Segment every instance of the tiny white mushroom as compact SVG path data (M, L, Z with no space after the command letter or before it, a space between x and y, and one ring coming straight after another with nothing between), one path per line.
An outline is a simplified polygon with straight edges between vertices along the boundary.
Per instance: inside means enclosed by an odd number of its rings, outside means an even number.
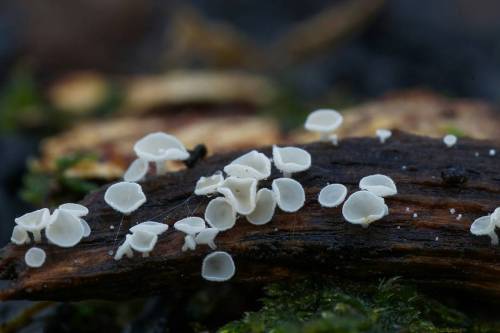
M340 184L331 184L322 188L318 196L318 201L322 207L326 207L333 208L338 206L343 203L347 195L347 189L344 185Z
M38 268L42 266L45 262L46 258L46 254L44 250L40 248L36 247L31 247L26 253L24 258L27 265L28 266L34 268Z
M197 195L206 195L211 194L217 191L217 188L223 183L224 179L224 177L221 172L218 172L211 176L207 177L202 177L197 181L194 193Z
M329 141L333 144L331 145L338 146L338 136L335 134L333 134L329 136Z
M361 179L359 185L360 189L366 190L378 196L383 197L391 196L397 194L397 190L396 186L394 182L390 177L384 175L378 174L367 176Z
M87 237L90 236L91 232L91 229L89 225L85 220L80 218L79 221L80 219L81 226L83 230L83 237Z
M177 230L189 235L194 235L200 232L206 228L205 222L202 218L198 217L187 217L174 223L174 228Z
M120 260L125 254L128 258L132 258L133 256L133 252L130 243L130 237L133 235L127 234L124 243L118 247L118 248L114 257L114 260Z
M139 230L146 231L154 234L159 235L167 231L168 230L168 226L167 224L151 221L147 221L136 225L130 228L129 230L133 233Z
M496 154L496 150L494 149L490 149L489 152L489 156L495 156Z
M11 238L11 242L17 245L29 244L30 243L30 239L28 234L26 230L21 227L21 226L18 225L13 228L13 230Z
M219 229L215 228L206 228L196 235L195 240L196 244L203 245L208 245L211 249L215 249L216 247L215 243L214 242L215 238L218 234L219 233Z
M237 213L244 215L251 213L255 208L256 202L257 180L253 178L246 178L228 177L218 189L219 193L223 194L228 201L233 207Z
M50 224L46 227L46 236L49 241L57 246L66 248L74 246L79 243L84 235L84 227L82 226L81 219L77 217L65 210L56 209L52 215Z
M41 232L50 222L50 211L46 208L25 214L22 216L15 219L15 223L24 229L24 230L33 234L34 241L37 243L41 242Z
M484 216L479 218L474 221L470 228L471 233L478 236L487 235L491 238L491 245L498 245L499 242L498 237L494 231L495 227L495 220L494 222L490 215Z
M272 183L272 188L278 205L280 209L286 212L295 212L302 208L304 204L305 200L305 193L303 188L301 184L297 181L290 178L277 178Z
M382 143L386 143L384 142L388 139L392 136L392 131L385 129L377 129L376 131L376 135L379 139L381 144Z
M127 215L138 209L140 206L146 202L146 197L144 194L140 185L136 183L130 182L120 182L110 186L106 191L104 197L106 203L114 209L122 213Z
M320 133L320 140L326 142L329 138L329 134L335 131L342 123L343 119L342 115L338 112L334 110L326 109L321 109L310 113L306 120L305 125L305 129L309 131Z
M196 248L196 244L197 244L193 236L191 235L186 235L184 239L184 243L182 247L182 251L184 252L188 250L190 250L194 251Z
M253 178L257 180L265 179L269 177L271 173L271 163L268 157L261 153L255 150L253 150L241 156L231 162L231 163L224 167L224 170L229 176L243 178Z
M226 281L230 279L234 276L235 272L235 267L234 262L232 258L228 253L220 251L216 251L206 256L203 261L201 274L203 278L209 281L218 282L222 282Z
M157 174L164 174L166 170L165 162L169 160L185 160L189 158L189 154L183 144L174 136L160 132L156 132L147 135L134 144L134 150L138 157L150 162L154 162L156 164Z
M130 239L130 245L132 249L138 252L142 253L142 257L148 257L150 252L154 249L158 239L157 235L153 233L141 230L137 230L131 235Z
M382 218L388 214L388 208L385 203L384 199L368 191L359 191L352 194L343 205L342 212L344 219L350 223L355 224L359 224L366 228L371 223Z
M271 221L273 217L275 211L276 205L276 199L273 191L263 188L257 192L256 202L256 206L254 210L250 214L246 215L246 219L252 224L257 225L263 225Z
M123 179L127 182L138 182L142 180L143 180L147 173L149 168L148 161L144 159L138 158L132 162L124 174Z
M205 213L205 219L210 226L219 230L224 231L233 228L235 224L236 220L236 212L234 208L228 200L224 198L219 197L210 201L206 208Z
M61 210L65 210L77 217L82 217L87 216L89 212L88 208L82 205L73 203L67 203L60 205L58 208Z
M449 134L443 138L443 140L444 144L449 148L453 147L457 142L457 137L455 135Z
M274 145L272 150L273 154L273 160L276 167L282 172L284 177L290 177L292 173L304 171L310 168L311 164L311 155L305 150L300 148L294 147L279 147Z

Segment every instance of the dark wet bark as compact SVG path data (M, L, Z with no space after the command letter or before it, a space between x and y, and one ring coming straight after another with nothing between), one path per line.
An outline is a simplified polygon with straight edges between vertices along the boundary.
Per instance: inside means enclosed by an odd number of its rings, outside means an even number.
M216 240L219 249L232 254L238 270L231 283L247 285L301 276L312 272L359 281L371 281L380 277L400 276L426 286L460 290L470 294L500 300L500 247L490 245L489 237L476 237L469 233L470 225L475 218L492 212L500 203L500 154L493 157L487 153L494 146L488 142L462 139L455 147L447 149L441 140L396 133L385 145L372 138L344 139L337 148L325 142L303 145L312 154L313 164L310 170L293 176L306 188L306 205L297 213L285 213L278 210L272 222L261 227L253 226L240 217L235 228L219 235ZM202 216L209 199L191 195L198 177L218 171L240 153L217 155L200 162L190 170L149 178L141 183L148 198L147 203L130 216L124 218L122 227L118 230L122 216L108 207L103 200L104 188L89 195L82 201L92 211L86 219L92 228L92 235L73 248L63 249L43 243L40 247L46 250L49 259L41 269L28 269L22 260L28 247L9 245L2 250L0 268L3 280L10 280L9 287L0 291L0 299L32 299L73 300L89 298L128 298L175 289L188 289L210 284L200 276L202 258L211 251L205 246L199 246L195 252L182 253L183 235L172 228L162 236L150 258L136 257L115 262L108 252L119 246L127 231L134 223L149 220L163 221L171 225L177 220L192 214ZM328 183L341 183L346 185L351 193L357 189L360 178L373 173L386 174L395 180L400 194L386 199L391 214L366 229L345 222L341 214L341 208L327 209L319 207L317 196L321 188ZM270 188L270 180L259 184ZM270 148L262 148L263 152L270 155ZM280 175L274 170L271 179ZM451 207L457 211L454 215L450 214Z

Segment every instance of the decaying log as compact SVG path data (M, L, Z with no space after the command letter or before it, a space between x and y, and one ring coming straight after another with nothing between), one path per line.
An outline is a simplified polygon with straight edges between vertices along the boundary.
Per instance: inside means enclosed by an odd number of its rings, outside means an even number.
M245 284L274 281L313 272L363 281L384 277L400 276L425 285L463 290L500 300L500 247L491 245L488 237L473 236L468 229L475 218L492 212L500 203L500 155L489 156L488 151L495 146L490 142L461 139L455 147L447 149L441 140L409 135L397 132L383 145L373 138L353 138L342 141L338 147L325 143L314 143L303 146L312 154L313 164L310 170L294 176L306 189L306 204L299 212L290 214L278 210L271 224L257 227L240 218L235 228L221 234L215 239L219 249L232 253L238 271L231 282ZM122 241L129 227L138 221L159 220L170 224L190 214L202 216L209 198L192 196L196 179L219 170L241 152L210 157L191 169L145 180L142 185L148 199L146 204L130 216L124 218L120 229L121 215L108 207L103 200L104 188L87 196L82 202L92 211L87 219L92 229L92 235L73 248L65 249L42 243L41 247L46 250L49 259L41 269L28 269L22 260L28 246L7 245L1 253L0 271L4 280L10 280L9 286L0 291L0 299L34 299L73 300L89 298L127 298L166 291L170 288L190 288L210 283L200 277L202 258L211 251L203 245L192 252L182 253L183 235L172 228L161 237L151 257L143 258L137 255L133 258L114 261L108 252L115 249ZM390 175L397 183L399 195L385 199L390 208L390 215L366 228L344 222L340 208L328 209L319 207L317 196L323 185L336 182L345 184L350 192L355 191L361 177L376 173ZM260 185L270 187L271 179L280 176L275 169L271 178ZM261 150L270 156L270 147ZM457 211L454 215L449 212L452 207Z

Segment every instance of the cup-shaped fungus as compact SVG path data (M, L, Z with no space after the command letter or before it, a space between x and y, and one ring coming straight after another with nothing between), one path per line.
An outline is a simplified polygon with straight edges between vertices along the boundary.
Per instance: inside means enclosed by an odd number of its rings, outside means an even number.
M89 212L88 208L82 205L73 203L67 203L60 205L58 208L61 210L65 210L70 213L77 217L82 217L87 216Z
M255 150L253 150L241 156L231 162L231 163L224 167L224 171L230 176L242 178L253 178L259 180L265 179L269 177L271 173L271 163L268 157L261 153Z
M31 247L26 253L24 258L27 265L28 266L34 268L38 268L42 266L45 262L46 258L46 254L44 250L40 248L36 247Z
M118 248L114 257L114 260L119 260L125 255L129 258L133 258L133 252L130 244L132 235L128 234L127 233L124 243L118 247Z
M342 124L343 120L342 115L338 112L334 110L326 109L321 109L313 112L307 117L305 124L305 129L309 131L320 133L320 140L325 142L329 140L329 134L333 132Z
M205 222L202 218L198 217L187 217L174 223L174 228L177 230L189 235L194 235L200 232L206 228Z
M368 191L359 191L352 194L343 205L342 212L344 219L350 223L355 224L359 224L364 227L368 227L370 223L371 223L382 218L388 214L388 208L385 203L384 199Z
M380 197L384 197L391 196L397 194L397 188L394 182L390 177L384 175L378 174L367 176L362 178L359 183L359 189L366 190Z
M295 212L299 210L304 205L305 199L305 193L303 188L301 184L295 180L288 178L277 178L272 183L272 187L277 204L282 211L289 212Z
M60 247L72 247L79 243L84 235L84 229L79 218L65 210L56 209L52 215L50 224L46 227L46 238L52 243Z
M223 183L224 179L224 177L221 172L218 172L213 175L208 177L202 177L197 181L194 193L197 195L206 195L211 194L216 192L219 186Z
M141 253L143 257L148 257L150 252L151 252L156 244L159 236L153 233L141 230L138 230L133 233L129 239L130 243L130 247L134 250Z
M203 261L201 274L203 278L209 281L218 282L222 282L226 281L230 279L234 276L235 272L235 267L234 262L232 258L228 253L220 251L216 251L206 256Z
M491 214L487 216L484 216L477 219L473 222L470 228L470 232L475 235L480 236L487 235L490 237L492 245L498 245L499 242L498 237L494 230L496 225L495 226L495 221L491 218Z
M30 243L30 239L28 234L27 231L20 226L15 226L13 230L11 238L11 242L17 245L29 244Z
M256 204L256 200L257 180L253 178L246 178L228 177L218 189L219 193L223 194L228 201L233 207L237 213L244 215L251 213L254 209Z
M246 215L246 219L252 224L257 225L263 225L271 221L273 217L275 211L276 203L276 199L273 191L264 188L257 191L256 202L256 206L254 210L250 214Z
M236 211L228 200L224 198L219 197L210 201L206 208L205 213L205 219L211 227L216 228L220 231L224 231L230 229L235 226L236 218Z
M196 248L196 242L193 236L191 235L186 235L184 239L184 243L182 247L182 251L184 252L188 250L190 250L194 251Z
M443 140L444 144L449 148L453 147L457 142L457 137L455 135L449 134L443 138Z
M20 217L15 219L15 223L23 229L28 232L32 233L35 242L41 242L41 232L50 222L50 211L46 208L32 212L28 213Z
M138 158L132 162L124 174L123 179L127 182L138 182L142 180L143 180L147 173L149 168L148 162L144 159Z
M133 233L140 230L143 231L149 232L154 234L159 235L167 231L168 230L168 226L167 224L151 221L147 221L136 225L130 228L129 230Z
M215 249L216 247L215 243L214 242L215 238L218 234L219 233L219 229L215 228L206 228L196 235L195 240L196 244L203 245L208 245L211 249Z
M386 143L384 142L388 139L392 136L392 131L385 129L377 129L376 131L376 135L379 139L381 144L382 143Z
M140 206L146 202L146 197L144 194L140 185L136 183L130 182L120 182L110 186L106 191L104 197L106 203L114 209L122 213L127 215L138 209Z
M304 171L310 168L311 164L311 156L308 152L303 149L294 147L283 147L281 148L275 145L273 147L273 160L276 167L282 172L284 177L290 177L292 173Z
M344 185L340 184L330 184L322 188L318 196L318 201L322 207L334 208L338 206L343 203L346 197L347 193L347 189Z
M189 158L189 153L181 142L175 136L160 132L156 132L147 135L134 144L134 150L138 157L150 162L154 162L156 165L157 174L164 174L166 170L166 161L173 160L185 160Z

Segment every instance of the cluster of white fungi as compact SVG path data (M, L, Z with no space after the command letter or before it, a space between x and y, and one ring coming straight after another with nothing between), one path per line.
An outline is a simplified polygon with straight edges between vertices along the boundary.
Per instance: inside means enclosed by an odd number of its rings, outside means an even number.
M235 227L238 218L243 217L251 224L258 226L271 222L277 207L285 213L294 213L301 209L305 202L305 193L302 185L292 178L293 174L306 171L311 167L311 156L306 150L296 147L285 147L273 146L271 159L263 153L253 150L235 159L221 170L205 177L201 177L194 186L194 195L210 197L203 217L188 216L174 223L174 229L184 234L183 251L195 250L198 245L206 245L212 250L216 249L215 239L218 234ZM105 202L113 209L125 215L129 215L143 205L147 199L139 182L145 178L152 162L158 175L165 174L168 161L188 159L190 155L182 143L172 135L158 132L147 135L133 146L138 159L133 161L124 175L124 181L109 186L104 195ZM74 246L92 232L84 218L90 211L80 204L68 203L60 206L51 214L47 208L28 213L16 219L11 240L16 245L30 244L32 236L34 243L42 242L42 230L50 244L66 248ZM359 182L360 190L353 193L346 199L349 190L342 184L327 184L318 194L318 202L322 207L333 208L342 205L342 215L347 222L365 227L390 214L384 198L397 194L396 183L387 175L375 174L362 178ZM154 249L159 237L169 229L169 224L151 221L146 221L132 226L114 255L114 260L121 260L124 256L131 258L137 252L147 258ZM319 133L321 140L338 146L338 138L335 132L343 122L341 114L333 110L322 109L309 114L305 124L307 130ZM220 282L229 280L235 273L235 264L230 254L222 251L213 251L203 259L201 275L206 280ZM494 227L500 227L500 207L493 214L479 218L472 224L470 231L475 235L490 235L492 244L499 244ZM30 267L41 267L47 258L45 252L36 246L26 251L25 262ZM259 181L269 179L273 163L283 176L272 180L271 188L259 188ZM388 129L377 129L376 134L382 144L393 135ZM456 145L457 138L448 134L443 141L449 147Z

